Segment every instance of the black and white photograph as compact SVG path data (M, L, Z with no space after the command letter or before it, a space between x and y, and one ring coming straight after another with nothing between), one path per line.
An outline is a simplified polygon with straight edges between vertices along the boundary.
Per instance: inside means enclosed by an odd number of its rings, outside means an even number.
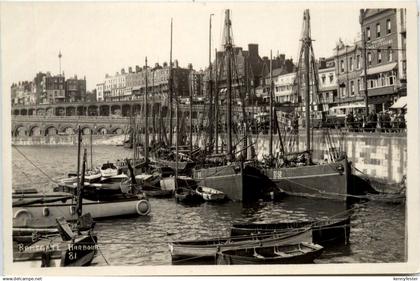
M204 275L237 274L291 274L418 273L419 202L418 179L418 90L417 7L415 2L332 3L240 2L194 2L0 2L1 75L3 123L3 243L5 271L12 275L36 273L50 275L63 266L68 274L187 274Z

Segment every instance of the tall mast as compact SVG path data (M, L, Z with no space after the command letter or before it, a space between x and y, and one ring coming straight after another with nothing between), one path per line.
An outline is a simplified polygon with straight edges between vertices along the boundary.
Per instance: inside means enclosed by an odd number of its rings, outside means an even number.
M212 18L213 14L210 14L209 21L209 79L208 83L209 89L209 104L208 121L208 125L209 145L209 153L212 153L213 147L213 86L212 75L212 71L211 50L212 52L211 45L211 38L212 22Z
M215 152L217 155L218 151L218 126L219 118L218 101L219 97L218 80L218 66L217 49L215 49L215 95L214 100L215 107L214 105L215 111L215 119L214 123L215 135Z
M146 70L145 77L145 86L144 105L144 116L145 120L144 124L145 124L144 128L145 132L144 154L145 161L148 162L149 142L148 113L148 98L147 100L148 94L148 77L147 60L147 56L145 59L145 72Z
M310 33L310 20L309 11L307 8L304 13L304 36L303 40L304 54L304 62L305 70L304 74L305 88L305 116L306 138L306 151L310 154L311 145L310 140L311 142L310 133L310 80L309 82L310 76L310 66L309 55L311 42Z
M173 80L172 73L172 43L173 37L172 39L173 33L173 21L171 17L170 36L170 54L169 73L169 88L168 86L169 94L169 144L170 148L172 146L173 134L173 125L172 121L173 115L173 110L172 106L173 98L173 83L172 78Z
M193 107L193 93L192 89L194 81L193 80L193 70L191 69L190 73L190 77L189 82L190 82L188 86L190 103L190 110L189 114L190 124L190 134L189 138L190 142L190 156L192 156L193 146L193 121L192 117Z
M176 165L175 166L175 188L178 189L177 181L178 175L178 148L179 132L179 128L178 113L179 115L178 108L178 95L175 100L175 104L176 108L175 112L176 118L176 137L175 141L176 145L175 158Z
M269 155L271 159L273 156L273 85L272 66L272 52L270 49L270 81L269 100Z
M225 53L227 56L227 156L228 160L233 160L232 149L232 124L231 120L232 108L232 93L231 60L232 42L230 34L231 34L231 30L230 11L228 8L225 12Z

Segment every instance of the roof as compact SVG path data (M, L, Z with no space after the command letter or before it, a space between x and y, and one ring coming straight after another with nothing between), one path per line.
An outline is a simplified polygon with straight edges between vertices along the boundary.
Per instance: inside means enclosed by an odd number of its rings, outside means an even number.
M397 62L392 62L394 63L391 63L374 67L372 68L368 68L367 71L367 75L371 75L390 71L396 68L397 64ZM363 70L360 76L365 76L364 72Z

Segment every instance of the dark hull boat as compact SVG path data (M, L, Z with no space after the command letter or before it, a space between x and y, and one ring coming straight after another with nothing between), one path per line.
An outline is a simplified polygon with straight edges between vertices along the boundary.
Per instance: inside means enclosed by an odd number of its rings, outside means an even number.
M218 190L224 193L230 200L237 201L254 201L266 197L268 193L275 189L273 182L256 168L252 166L241 163L236 163L228 165L193 170L193 178L197 181L199 185L204 186Z
M309 228L296 231L285 231L284 233L251 235L239 236L200 240L176 241L169 243L169 247L171 254L173 264L179 264L194 261L194 262L201 261L214 261L217 252L220 251L238 249L245 247L258 246L269 246L291 244L302 242L312 242L312 232Z
M350 217L346 217L348 218L333 219L318 221L299 221L295 222L265 223L234 224L231 229L231 236L240 235L245 235L283 231L289 229L298 229L304 227L312 227L312 232L313 242L319 244L323 245L331 243L342 243L340 242L348 243L350 236Z
M346 201L349 193L351 193L349 185L349 181L351 173L351 168L346 158L332 163L294 167L278 168L265 169L264 172L275 184L277 188L289 195L297 196L318 198L339 200Z
M217 253L217 264L222 265L254 264L300 264L311 263L322 254L323 247L319 245L305 242L287 245L280 245L264 247L248 247L240 249L230 250L224 251Z

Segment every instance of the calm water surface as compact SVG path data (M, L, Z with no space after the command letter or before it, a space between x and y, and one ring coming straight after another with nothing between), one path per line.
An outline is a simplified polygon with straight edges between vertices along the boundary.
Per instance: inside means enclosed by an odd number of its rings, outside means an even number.
M317 219L330 217L346 210L346 204L338 202L292 197L288 197L280 202L261 202L248 206L237 203L212 204L206 203L192 207L176 204L173 199L150 199L152 210L150 215L146 217L100 220L95 227L102 253L110 265L167 265L172 263L167 243L173 240L202 239L213 237L228 236L232 222L263 222ZM350 244L326 248L316 263L355 263L400 262L406 261L405 233L405 205L395 205L373 202L352 205ZM77 150L76 146L20 146L16 148L52 178L59 178L76 169L76 161ZM13 163L13 186L31 186L44 191L50 191L53 186L48 178L30 164L27 160L12 147ZM131 157L131 151L121 147L109 146L94 146L93 165L99 165L104 162ZM99 254L94 261L95 265L107 265L105 259Z

